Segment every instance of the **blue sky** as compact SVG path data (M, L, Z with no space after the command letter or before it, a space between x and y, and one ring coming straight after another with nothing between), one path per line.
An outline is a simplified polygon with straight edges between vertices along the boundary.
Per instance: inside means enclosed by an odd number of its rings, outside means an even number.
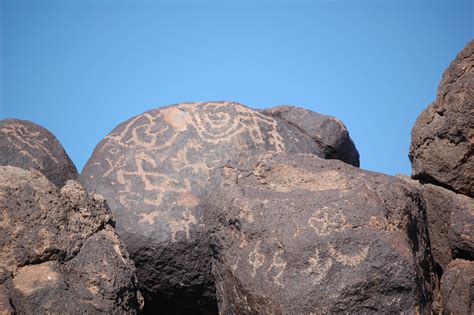
M0 75L0 116L27 119L43 125L56 135L80 170L90 156L96 144L119 123L148 109L184 101L228 100L237 101L252 107L261 108L282 104L293 104L338 117L344 121L361 154L361 168L390 174L411 172L408 154L411 128L419 113L434 99L442 73L463 46L474 37L473 2L460 0L430 1L413 0L281 1L143 1L79 0L45 1L0 0L1 42Z

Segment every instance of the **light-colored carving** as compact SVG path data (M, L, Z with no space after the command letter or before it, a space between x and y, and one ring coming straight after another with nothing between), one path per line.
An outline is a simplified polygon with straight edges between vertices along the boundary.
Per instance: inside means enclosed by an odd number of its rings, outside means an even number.
M346 223L346 219L344 215L339 210L324 206L323 208L317 209L313 215L308 220L308 224L315 230L316 234L321 236L325 236L335 232L341 231Z
M331 257L324 261L321 261L319 251L320 250L316 249L315 254L311 256L308 260L308 264L309 264L308 268L303 271L311 275L311 282L314 284L319 284L327 275L333 263Z
M162 115L165 122L172 127L177 131L181 132L186 130L187 129L187 125L192 121L192 118L187 112L176 107L170 107L161 110Z
M265 256L263 254L259 253L259 249L261 241L259 240L256 245L252 252L249 253L248 261L251 266L252 266L252 270L251 274L252 278L255 277L257 269L264 265L265 260Z
M155 223L155 219L159 216L159 212L157 211L153 211L149 213L140 213L141 219L137 222L142 223L147 223L150 225L156 224Z
M361 263L367 257L369 250L369 246L365 247L359 252L355 254L351 255L347 255L340 252L335 249L333 245L329 245L329 251L330 255L334 258L334 260L346 266L354 267Z
M186 239L190 239L190 225L192 224L196 225L198 222L195 216L187 209L183 212L182 218L177 220L173 219L169 219L169 225L171 233L171 241L174 242L176 241L176 234L181 231L185 232Z
M281 283L280 279L283 274L286 267L287 263L282 257L284 250L280 247L273 255L272 259L272 263L270 265L268 269L268 271L275 270L276 274L273 278L274 283L279 286L284 287L285 286Z

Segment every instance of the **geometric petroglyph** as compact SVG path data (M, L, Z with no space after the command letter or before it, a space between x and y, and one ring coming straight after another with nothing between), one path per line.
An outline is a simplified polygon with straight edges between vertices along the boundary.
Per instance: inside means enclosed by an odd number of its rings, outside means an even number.
M284 287L280 280L281 276L282 276L287 264L287 263L282 257L284 250L280 247L273 255L272 262L268 269L269 273L272 269L277 274L273 277L274 283L281 287Z
M316 247L314 255L309 257L308 261L309 267L303 271L311 275L311 282L314 284L319 284L321 280L325 278L333 264L331 257L324 261L321 261L319 251Z
M330 254L334 259L336 261L346 266L354 267L361 263L366 258L369 251L369 246L364 247L359 253L351 255L347 255L342 253L338 251L331 245L330 244L328 248Z
M41 131L33 131L22 124L13 122L1 128L0 133L5 135L6 140L17 149L17 152L25 156L34 163L39 170L44 170L44 163L30 153L34 151L36 156L43 155L47 156L57 164L59 164L58 160L45 145L49 139L41 135Z
M316 210L312 217L308 218L308 223L315 231L318 235L323 236L329 235L330 233L340 231L347 222L345 217L340 210L325 206L322 208Z

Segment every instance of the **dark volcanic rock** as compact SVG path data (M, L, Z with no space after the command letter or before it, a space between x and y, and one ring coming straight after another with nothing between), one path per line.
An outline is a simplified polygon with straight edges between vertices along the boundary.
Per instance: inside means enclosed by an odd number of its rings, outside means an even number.
M2 211L0 222L0 307L7 310L12 308L19 314L29 314L128 313L133 314L139 312L141 295L137 290L137 282L133 263L129 258L126 250L111 226L111 213L102 197L95 195L88 195L83 187L71 180L60 190L38 171L34 170L30 171L10 166L0 166L0 207Z
M474 259L474 199L461 194L457 194L447 189L430 184L421 184L414 180L401 176L406 182L414 186L417 190L421 192L425 203L432 254L435 262L442 271L446 269L447 265L455 258Z
M359 167L359 153L354 144L345 125L338 119L334 117L320 114L307 109L286 105L282 105L261 111L268 115L280 118L297 127L302 131L314 139L323 152L323 157L327 159L337 159L357 167Z
M215 187L201 205L207 210L206 218L209 226L215 225L213 233L213 272L215 277L220 313L225 314L239 314L382 313L426 313L430 311L436 279L430 254L422 197L413 187L396 178L359 169L335 160L324 160L311 155L267 153L244 162L218 169L212 177Z
M7 119L0 121L0 166L10 165L26 169L35 169L40 171L53 183L61 188L69 179L75 179L78 175L74 165L55 136L46 129L32 122L14 119Z
M217 103L184 103L148 111L119 125L99 144L82 172L80 179L88 190L98 192L106 198L117 220L117 231L127 246L138 269L139 280L148 310L155 309L178 313L188 312L197 313L216 312L214 286L210 272L211 262L207 230L202 219L203 213L197 207L201 194L208 189L209 170L253 154L267 151L286 152L304 152L322 155L320 150L308 135L278 119L264 115L237 103L221 102Z
M445 72L439 87L436 101L421 113L412 129L412 140L409 157L412 162L412 177L428 182L447 187L455 191L474 197L474 104L474 41L471 41L458 55Z
M441 285L443 300L444 314L474 314L474 261L469 261L458 259L456 259L448 265L447 270L443 276L441 283Z

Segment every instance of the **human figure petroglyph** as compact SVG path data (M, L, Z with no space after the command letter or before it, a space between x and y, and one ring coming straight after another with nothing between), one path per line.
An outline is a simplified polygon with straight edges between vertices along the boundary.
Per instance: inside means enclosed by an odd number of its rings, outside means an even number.
M262 241L258 240L255 247L254 248L249 254L248 261L251 266L252 266L252 270L251 274L252 278L255 277L257 269L264 265L265 260L265 256L259 252L260 242Z
M186 239L190 239L190 225L193 224L195 225L198 224L197 218L192 214L190 210L186 209L182 214L182 218L177 220L173 218L169 220L169 226L171 234L171 241L174 242L176 241L176 234L181 231L184 231Z

